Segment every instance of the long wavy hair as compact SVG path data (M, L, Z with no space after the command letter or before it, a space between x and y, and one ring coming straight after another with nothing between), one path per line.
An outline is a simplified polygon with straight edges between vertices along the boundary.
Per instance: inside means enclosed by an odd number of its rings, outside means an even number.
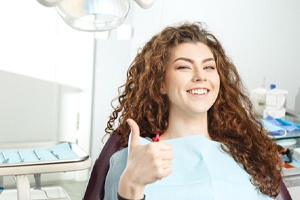
M110 116L105 130L108 135L116 131L118 142L125 147L127 146L130 129L125 120L131 118L136 121L140 128L140 133L142 137L152 137L155 132L161 134L166 130L168 125L169 101L166 95L161 94L160 89L165 77L166 65L173 48L183 43L194 43L201 42L208 46L212 52L215 60L220 78L220 90L217 98L214 104L208 111L208 130L212 139L222 143L223 150L227 152L233 157L235 161L241 164L246 172L251 176L251 183L263 193L275 198L278 193L279 184L281 179L281 162L277 152L277 147L273 141L266 135L258 116L253 108L251 101L235 66L231 60L226 54L222 46L215 36L205 29L204 25L199 22L191 23L187 22L164 28L161 32L152 37L138 53L128 69L126 83L119 88L119 96L115 99L118 103ZM114 129L116 120L119 124Z

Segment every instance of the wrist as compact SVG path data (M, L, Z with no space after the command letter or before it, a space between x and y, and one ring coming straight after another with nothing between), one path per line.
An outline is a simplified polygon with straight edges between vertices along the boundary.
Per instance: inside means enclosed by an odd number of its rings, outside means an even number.
M119 193L117 193L117 200L130 200L132 199L127 199L122 197L122 196L119 195ZM141 200L145 200L145 194L142 199L138 199Z
M124 174L120 177L119 186L119 190L118 195L119 195L125 199L143 199L144 197L144 185L141 185L134 182L130 179L130 176L126 176L126 174Z

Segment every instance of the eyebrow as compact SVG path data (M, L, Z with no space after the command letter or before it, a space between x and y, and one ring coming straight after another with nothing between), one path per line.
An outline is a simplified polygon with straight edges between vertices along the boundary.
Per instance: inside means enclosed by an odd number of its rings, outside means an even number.
M193 64L194 62L194 60L188 58L182 57L180 57L176 59L173 61L173 63L179 60L183 60ZM202 63L205 63L211 61L215 61L214 58L207 58L203 60L202 59Z

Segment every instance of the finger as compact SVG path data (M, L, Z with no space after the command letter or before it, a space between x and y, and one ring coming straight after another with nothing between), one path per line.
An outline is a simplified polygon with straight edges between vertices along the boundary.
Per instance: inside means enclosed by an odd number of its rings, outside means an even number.
M157 173L156 177L159 181L160 180L168 176L172 173L172 168L170 167L166 168L161 168L161 170L157 171Z
M165 177L169 176L172 172L172 168L165 168L164 170L163 177Z
M172 161L170 160L166 160L162 162L161 167L164 169L171 168L172 166Z
M163 160L172 160L174 157L174 155L172 151L165 151L160 154L160 158Z
M139 128L137 124L134 120L130 119L128 119L126 120L129 126L130 126L131 132L131 138L130 145L129 149L131 150L136 147L139 146L140 146L140 132Z
M162 142L157 143L158 147L159 145L159 150L164 151L171 151L172 150L172 146L169 144Z

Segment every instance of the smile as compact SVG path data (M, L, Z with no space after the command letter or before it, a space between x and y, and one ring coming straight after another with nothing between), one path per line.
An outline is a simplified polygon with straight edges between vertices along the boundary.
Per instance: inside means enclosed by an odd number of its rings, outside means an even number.
M195 95L202 95L207 93L209 91L206 89L202 88L200 89L196 89L188 90L187 92L192 94Z

